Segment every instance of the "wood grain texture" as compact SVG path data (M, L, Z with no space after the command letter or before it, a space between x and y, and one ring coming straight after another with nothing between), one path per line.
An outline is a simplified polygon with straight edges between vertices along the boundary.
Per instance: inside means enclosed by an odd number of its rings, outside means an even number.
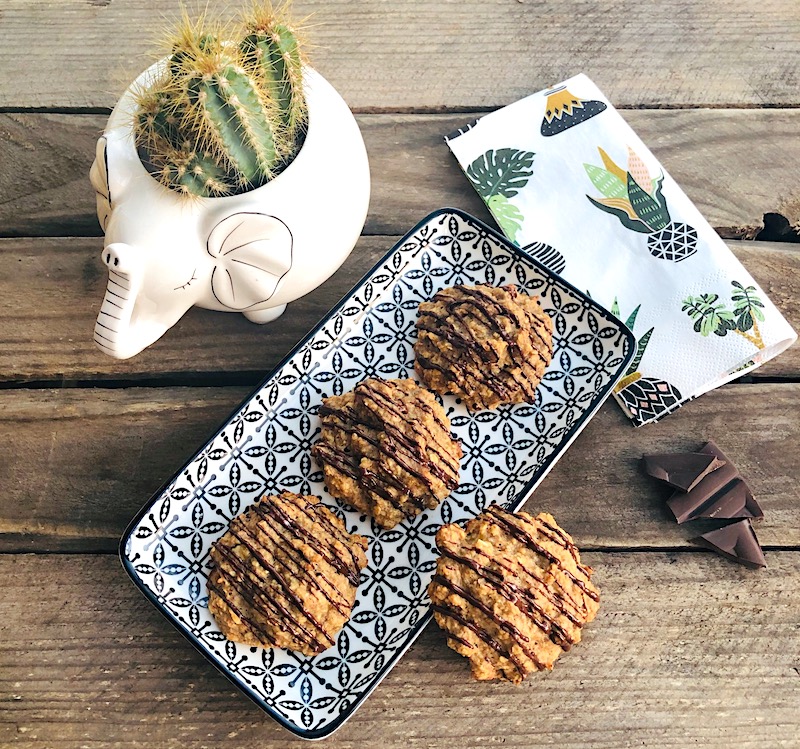
M88 177L98 138L102 133L107 117L95 115L67 115L45 114L30 115L0 114L0 161L3 165L0 175L0 229L4 236L77 235L98 235L102 232L96 216L95 194Z
M95 390L69 388L60 390L0 391L0 428L5 442L0 450L0 480L15 497L16 509L9 500L0 533L3 538L0 549L113 550L127 523L156 490L202 447L250 391L246 388L200 388Z
M271 370L396 241L397 237L363 237L344 265L326 284L293 304L277 322L264 326L253 325L240 315L193 309L159 341L134 358L120 362L102 353L92 342L93 327L106 285L106 270L100 259L101 238L2 239L0 247L0 381L70 380L97 378L138 380L158 377L190 384L197 375L216 373L236 382L257 382ZM795 290L800 272L800 245L732 242L729 245L796 329L800 329L800 300ZM800 349L797 345L756 371L755 376L796 377L800 372Z
M135 590L112 553L125 526L150 495L204 443L252 388L408 228L436 207L455 204L487 221L488 215L441 138L477 115L584 70L600 86L710 221L725 236L755 236L766 214L800 199L800 13L792 0L621 1L534 0L394 0L295 0L298 15L313 11L314 63L357 112L370 156L374 190L365 235L339 273L270 326L254 326L239 315L192 310L163 340L129 362L114 361L93 348L90 337L106 279L88 169L109 108L141 68L165 17L179 12L175 0L3 0L0 8L0 155L0 237L0 287L0 384L0 451L0 747L27 749L224 749L303 747L230 685ZM509 747L770 749L798 746L800 561L800 346L756 371L756 383L730 385L697 399L660 423L635 431L613 401L606 404L527 503L527 510L552 512L584 549L604 595L600 616L552 672L517 687L471 683L466 662L447 649L437 628L430 628L348 724L325 744L343 749L481 749L502 744ZM694 448L713 437L740 468L766 512L757 529L770 568L752 572L687 545L705 526L677 526L663 503L668 491L640 473L640 453ZM800 245L729 244L796 328L800 329ZM64 389L30 389L19 385L38 381Z
M171 343L164 339L129 361L117 361L103 354L91 341L94 322L106 285L106 270L100 260L101 238L71 238L0 240L0 371L0 379L38 380L54 377L69 379L147 377L156 372L188 382L195 373L227 373L254 383L263 378L393 244L396 238L379 237L362 239L343 267L319 289L294 303L278 324L262 326L247 322L241 314L223 314L197 309L191 310L172 330L176 334Z
M480 0L418 2L402 0L389 4L368 0L333 2L297 0L297 16L313 12L314 65L336 85L352 107L381 109L494 107L583 71L588 72L613 100L627 106L778 105L798 103L798 44L800 21L794 4L787 0L708 0L698 3L675 0L653 3L624 0L612 4L551 1L487 3ZM174 18L179 11L171 0L64 0L58 3L6 0L0 20L0 34L5 41L0 53L0 107L110 107L125 85L145 66L166 17ZM19 76L19 58L36 61ZM220 0L210 6L227 7Z
M0 551L113 551L126 525L150 496L197 452L247 394L246 388L134 388L0 391L0 529ZM706 529L702 524L676 525L664 502L670 491L642 473L638 462L643 452L654 453L696 449L713 438L739 467L765 511L765 520L756 527L761 543L771 546L800 545L800 386L796 384L731 385L703 396L661 422L635 431L614 402L607 402L526 504L529 510L551 512L582 546L595 548L686 547L688 540Z
M521 686L471 682L466 662L447 648L439 630L432 624L348 723L324 744L342 749L360 747L478 749L501 744L507 747L556 746L565 749L652 747L679 749L694 745L715 749L767 749L794 746L800 733L797 622L800 617L800 553L770 553L768 570L754 572L699 553L585 553L603 594L599 616L585 631L583 642L561 658L551 674L533 676ZM105 749L297 748L309 745L293 738L232 687L136 591L113 556L0 556L0 609L0 743L20 749L68 749L101 746Z
M762 226L763 213L779 211L791 197L800 197L800 179L796 166L800 161L800 109L763 110L700 110L630 110L621 112L715 228L730 236L744 233L752 238ZM101 115L0 114L0 218L0 236L32 236L99 235L94 193L87 178L97 139L107 119ZM372 175L372 196L365 234L402 234L428 212L444 205L457 205L486 220L490 216L441 137L479 115L474 113L443 115L358 115L358 120L367 145Z

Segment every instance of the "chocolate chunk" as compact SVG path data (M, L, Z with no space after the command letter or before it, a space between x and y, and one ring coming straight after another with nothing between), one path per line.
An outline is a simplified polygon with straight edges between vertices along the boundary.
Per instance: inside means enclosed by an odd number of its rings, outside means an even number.
M761 509L736 468L731 462L713 442L709 442L699 451L704 454L713 456L726 464L704 477L689 493L677 492L670 497L667 503L679 524L700 517L728 518L733 517L764 517ZM742 484L746 495L741 497L742 488L735 485L737 481ZM735 494L726 500L725 495L731 490ZM724 514L729 511L739 511L736 515Z
M647 455L643 456L646 471L650 476L663 481L675 488L687 492L693 489L705 476L723 466L725 462L713 455L702 453L681 453L679 454L667 454Z
M709 532L691 541L697 545L710 549L730 560L751 568L767 567L765 558L749 519L743 519Z
M763 518L763 512L747 486L741 479L736 479L719 494L714 497L710 505L704 505L693 514L692 518Z

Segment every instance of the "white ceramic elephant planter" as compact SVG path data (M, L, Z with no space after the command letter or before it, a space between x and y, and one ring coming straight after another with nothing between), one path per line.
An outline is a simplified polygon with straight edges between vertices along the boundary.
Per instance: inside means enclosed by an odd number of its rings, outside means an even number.
M102 260L108 267L109 281L95 327L94 341L107 354L122 359L134 356L162 336L193 305L213 310L242 312L251 322L266 323L280 316L287 303L306 294L327 279L349 255L363 229L369 201L370 181L366 150L355 119L342 98L324 78L313 70L307 70L304 84L309 121L306 139L294 161L274 180L252 191L227 197L187 199L160 184L146 171L135 148L132 124L135 110L133 91L156 75L163 60L144 72L123 95L111 114L104 134L100 139L90 177L97 194L97 213L106 236Z

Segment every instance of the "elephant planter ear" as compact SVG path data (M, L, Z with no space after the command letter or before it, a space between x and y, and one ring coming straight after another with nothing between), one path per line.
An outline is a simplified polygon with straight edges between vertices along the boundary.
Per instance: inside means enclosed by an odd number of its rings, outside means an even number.
M210 233L207 244L207 250L215 262L211 278L212 293L219 303L232 310L244 312L248 318L257 322L264 322L253 308L264 304L273 296L281 280L292 267L293 237L287 225L276 217L258 212L241 212L230 215L217 224Z
M96 206L98 219L104 233L112 210L110 189L108 179L107 146L107 140L105 136L101 136L97 141L95 159L90 170L90 181L96 193Z

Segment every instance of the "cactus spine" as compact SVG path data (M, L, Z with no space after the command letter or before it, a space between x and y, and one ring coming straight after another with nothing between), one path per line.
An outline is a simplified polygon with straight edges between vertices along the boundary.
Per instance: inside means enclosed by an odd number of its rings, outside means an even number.
M256 7L235 32L224 32L218 25L208 28L205 20L194 23L185 18L171 41L172 53L161 77L137 98L139 106L135 124L136 141L144 162L163 185L187 195L210 197L239 193L265 184L290 163L301 148L308 119L302 87L303 57L297 35L286 22L284 11L276 12L268 5Z

